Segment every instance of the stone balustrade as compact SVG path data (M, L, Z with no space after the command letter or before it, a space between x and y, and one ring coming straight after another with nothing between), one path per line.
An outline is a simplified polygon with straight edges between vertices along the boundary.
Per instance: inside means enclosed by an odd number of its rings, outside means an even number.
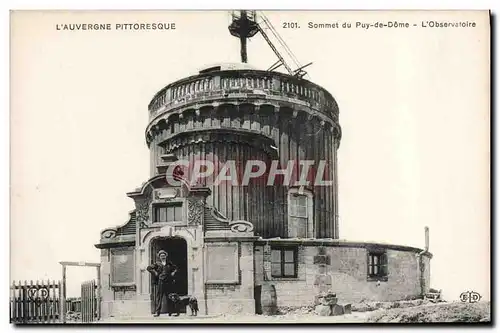
M241 94L248 98L253 96L268 99L283 99L290 102L308 106L327 116L332 119L338 117L338 107L333 97L323 88L309 81L280 73L254 70L230 70L205 73L185 78L174 82L158 92L149 104L150 120L170 110L196 103L208 102L226 98L230 95Z

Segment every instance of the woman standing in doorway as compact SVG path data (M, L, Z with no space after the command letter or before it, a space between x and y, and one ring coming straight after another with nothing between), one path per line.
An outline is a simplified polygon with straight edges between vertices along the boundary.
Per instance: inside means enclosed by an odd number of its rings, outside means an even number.
M162 305L163 297L167 297L167 312L171 315L173 311L172 301L168 297L169 294L175 292L174 287L175 280L174 279L175 275L177 272L177 268L168 258L168 253L163 250L159 250L158 255L159 261L154 264L147 267L147 271L153 275L153 283L156 284L155 311L154 315L155 317L159 316L161 311Z

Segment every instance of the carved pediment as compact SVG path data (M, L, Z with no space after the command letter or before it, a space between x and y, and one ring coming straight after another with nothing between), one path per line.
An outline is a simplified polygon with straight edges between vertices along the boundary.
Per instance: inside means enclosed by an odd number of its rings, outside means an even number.
M151 203L157 203L168 202L172 200L177 200L180 198L186 197L189 191L182 182L177 182L178 186L172 185L172 182L167 181L166 175L158 175L151 178L134 191L126 194L135 201L137 221L140 228L145 228L149 226L152 220Z
M104 230L101 232L101 238L104 239L111 239L116 237L117 231L117 230L113 228L109 228Z
M136 228L136 211L134 210L129 213L130 216L128 221L124 224L120 226L107 228L101 231L100 238L100 242L94 245L98 248L106 248L118 246L133 246L135 242Z
M186 186L182 181L174 180L168 180L167 182L167 177L164 175L158 175L151 178L147 181L141 185L141 187L137 188L132 192L127 193L127 197L128 196L135 200L154 196L163 197L179 196L183 197L187 196L189 190Z
M129 212L129 218L127 222L120 226L112 227L105 229L101 232L101 240L111 240L117 237L125 235L131 235L135 234L136 230L136 220L137 222L136 214L136 210L132 210L134 211Z
M205 231L212 231L219 230L223 231L225 230L229 230L236 233L244 233L253 232L254 228L253 224L249 221L239 220L233 221L228 219L214 207L205 207Z
M229 226L232 231L235 232L252 232L254 229L254 227L252 223L248 221L240 220L236 220L238 221L233 221L229 222Z

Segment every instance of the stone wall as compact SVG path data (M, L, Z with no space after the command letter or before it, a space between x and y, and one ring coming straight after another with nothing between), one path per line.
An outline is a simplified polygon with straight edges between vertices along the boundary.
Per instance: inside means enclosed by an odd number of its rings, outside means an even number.
M102 317L109 317L110 313L110 305L114 300L113 290L111 288L110 284L110 280L111 269L109 257L109 249L101 249L101 261L100 259L101 267L100 271L101 277L100 276L101 284L101 297L102 301L101 314Z
M332 290L342 302L379 301L391 301L411 298L420 296L420 274L418 263L417 251L390 248L386 248L388 273L387 281L368 278L367 247L361 246L328 246L308 245L303 242L298 247L298 265L296 278L275 278L267 275L272 284L276 287L278 307L312 305L316 296L322 291ZM256 245L255 250L255 285L261 285L265 280L265 273L269 266L265 250L266 245ZM425 264L424 278L427 290L430 278L430 257L424 257Z
M306 249L303 247L299 247L298 252L298 263L297 278L272 278L270 272L269 253L270 247L266 246L256 246L254 255L255 259L255 285L262 285L264 281L272 281L276 288L278 306L295 306L303 305L304 300L308 303L311 296L314 299L312 292L313 287L311 283L314 281L314 276L310 275L316 271L310 269L312 262L312 257L308 258Z
M134 286L129 286L115 287L110 284L113 278L111 275L112 266L111 268L111 256L110 249L101 249L101 295L102 299L101 316L105 318L112 316L117 317L133 315L136 310L136 292ZM117 270L118 273L126 271L121 270ZM118 277L116 277L117 280L122 280Z
M210 275L207 267L207 277L206 290L208 315L221 314L251 314L255 313L254 293L254 269L253 242L237 241L235 242L209 242L206 246L226 246L234 244L238 246L238 253L236 265L236 273L237 281L233 281L233 274L228 274L228 278L227 283L220 281L216 283L210 280ZM226 267L233 267L232 257L233 255L231 251L226 259L220 257L216 258L207 258L206 263L211 265L215 262L220 262L220 264ZM215 270L219 267L211 267ZM206 253L210 256L210 251Z
M432 287L430 284L430 258L426 256L423 256L423 266L424 264L423 274L424 280L423 278L424 286L424 292L428 292L431 287Z

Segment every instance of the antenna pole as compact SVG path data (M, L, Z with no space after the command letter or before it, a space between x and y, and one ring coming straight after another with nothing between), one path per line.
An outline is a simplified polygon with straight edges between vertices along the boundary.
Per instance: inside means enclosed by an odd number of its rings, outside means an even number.
M241 60L243 63L247 63L248 62L247 53L247 42L245 37L240 37L241 51Z
M244 32L248 31L248 25L249 27L247 14L245 10L240 11L241 29L240 39L241 51L241 60L244 64L248 62L247 53L247 34Z

